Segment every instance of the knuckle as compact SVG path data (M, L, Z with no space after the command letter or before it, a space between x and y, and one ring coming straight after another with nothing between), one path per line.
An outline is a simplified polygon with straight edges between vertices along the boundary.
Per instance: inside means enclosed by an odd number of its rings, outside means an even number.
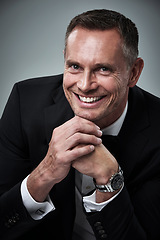
M97 139L94 135L90 135L90 141L93 143L95 143Z
M55 160L57 164L65 166L65 165L69 164L70 160L71 162L70 158L70 154L66 152L61 151L57 151L55 154Z
M81 134L79 133L75 133L74 138L75 143L79 143L81 139Z
M57 128L55 128L54 130L53 128L53 132L52 136L55 136L57 132Z
M88 138L88 143L97 145L99 143L99 139L95 136L94 135L90 135Z
M77 147L79 148L75 148L72 152L72 158L71 156L72 160L72 161L77 159L78 158L82 156L83 148L81 147Z
M72 150L72 159L74 160L88 154L91 152L91 149L89 145L82 145L82 146L75 149L74 150L73 152Z
M74 124L74 128L76 132L79 132L82 128L83 130L84 124L85 119L83 119L80 117L76 116L74 120L75 120L73 126Z
M56 142L57 134L58 136L57 132L57 129L55 128L52 133L52 137L50 143L55 143Z
M62 153L58 151L54 153L55 158L57 162L63 162L65 158L64 158Z
M79 122L75 122L74 125L75 132L79 132L79 131L81 128L81 123Z
M78 151L73 151L72 154L72 161L78 158L79 156Z

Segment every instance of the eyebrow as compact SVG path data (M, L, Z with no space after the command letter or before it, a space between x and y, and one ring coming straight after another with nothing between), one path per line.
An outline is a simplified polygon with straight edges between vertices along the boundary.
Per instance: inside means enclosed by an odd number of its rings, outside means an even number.
M75 64L80 66L81 64L79 62L71 60L67 60L66 63L66 65L71 66L69 65Z

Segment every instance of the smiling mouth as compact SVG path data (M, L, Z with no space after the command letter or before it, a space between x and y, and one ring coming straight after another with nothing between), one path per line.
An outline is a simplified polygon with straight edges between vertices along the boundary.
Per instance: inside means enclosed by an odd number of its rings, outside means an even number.
M96 97L82 97L84 96L77 95L80 101L86 103L94 103L102 99L103 97L104 99L104 96Z

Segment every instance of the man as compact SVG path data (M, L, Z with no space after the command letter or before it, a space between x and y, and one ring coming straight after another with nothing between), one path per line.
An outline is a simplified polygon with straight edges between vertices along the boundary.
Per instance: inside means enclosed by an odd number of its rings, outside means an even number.
M160 135L159 123L160 119L160 100L136 86L143 67L143 60L138 57L138 32L133 22L117 12L105 10L93 10L76 16L69 24L66 34L64 54L65 64L64 75L40 78L25 81L15 84L2 117L0 125L0 208L0 229L1 239L77 239L101 239L120 240L145 239L155 240L160 238L159 224L160 220L160 143L159 139ZM110 143L109 138L114 140Z

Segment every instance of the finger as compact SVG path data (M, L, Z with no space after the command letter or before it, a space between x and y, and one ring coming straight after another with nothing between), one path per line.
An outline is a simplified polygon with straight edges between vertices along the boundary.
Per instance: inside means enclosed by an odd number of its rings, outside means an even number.
M102 133L99 128L99 127L90 121L76 116L62 125L54 129L52 136L51 143L50 141L50 146L56 146L56 148L63 149L64 151L72 148L79 144L79 143L90 144L96 145L101 143L101 140L98 138L101 137ZM85 134L84 136L81 134Z
M66 143L66 148L71 149L79 145L79 144L90 145L98 145L102 143L102 142L101 138L97 137L94 135L87 134L83 133L75 133L75 134L69 137L67 142Z
M79 158L89 154L93 152L95 148L95 146L93 145L81 145L81 146L74 148L71 150L70 150L67 152L68 156L68 157L71 162ZM66 157L67 159L67 154Z
M102 132L98 126L92 122L86 119L81 118L77 116L75 117L74 117L73 121L69 122L72 124L70 125L68 125L66 131L66 136L68 136L68 138L74 134L79 132L88 134L95 135L95 136L100 137L102 136Z

